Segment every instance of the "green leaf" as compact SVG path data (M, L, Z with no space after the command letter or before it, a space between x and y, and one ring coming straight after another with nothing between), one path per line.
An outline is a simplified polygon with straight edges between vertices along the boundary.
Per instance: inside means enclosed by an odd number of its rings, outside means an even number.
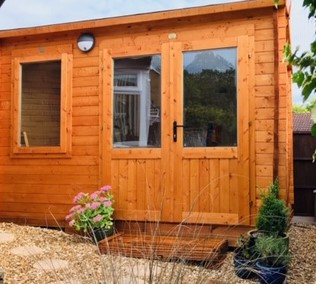
M311 50L315 55L316 53L316 41L315 41L311 43Z
M305 79L304 73L302 71L298 71L294 73L293 76L293 82L297 84L300 88L301 87Z
M306 101L309 97L313 90L315 90L316 86L316 82L310 81L312 82L307 82L303 88L302 92L303 98L304 96L304 101Z
M314 126L311 127L311 135L315 137L316 137L316 123L312 125Z
M305 102L307 100L312 92L316 90L316 77L314 73L313 76L307 72L306 71L304 75L305 77L304 81L302 85L303 88L302 93Z

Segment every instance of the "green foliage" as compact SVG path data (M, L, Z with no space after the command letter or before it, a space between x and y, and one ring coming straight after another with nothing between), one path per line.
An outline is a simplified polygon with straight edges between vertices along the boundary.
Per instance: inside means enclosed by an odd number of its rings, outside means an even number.
M267 193L262 193L262 203L259 209L258 215L256 221L256 226L258 230L262 230L270 235L277 236L281 236L288 230L289 222L289 209L285 204L284 200L279 199L280 188L278 179L277 178L273 184L270 187Z
M309 18L314 17L316 17L316 5L315 0L304 0L303 2L303 6L309 8L309 16L308 16Z
M286 265L289 263L290 259L289 251L288 249L288 245L285 239L272 236L261 236L256 240L255 247L257 252L260 256L260 262L261 262L268 266L277 266Z
M304 101L308 100L312 94L315 94L316 88L316 39L310 45L310 51L306 51L299 55L298 54L298 48L292 53L290 44L286 44L283 52L285 57L285 61L289 64L294 66L299 69L293 75L293 82L297 84L302 90L302 94ZM308 18L316 18L316 0L303 0L303 7L309 9L309 13ZM314 99L311 105L312 120L316 123L316 100ZM316 124L314 124L311 130L311 134L316 138ZM316 149L312 157L315 163L316 158ZM275 4L277 4L278 0L275 0Z
M242 235L237 239L237 249L236 251L239 256L246 260L253 260L258 258L258 254L255 249L254 242L252 242L250 236L246 236Z
M232 69L228 69L224 73L216 70L203 70L198 73L190 73L185 70L184 73L184 97L185 101L184 118L184 123L187 128L201 128L206 127L211 123L222 126L230 139L235 140L237 131L237 104L235 78L236 74L236 70Z
M309 110L308 110L307 106L303 105L294 104L292 109L293 113L308 113L311 111Z

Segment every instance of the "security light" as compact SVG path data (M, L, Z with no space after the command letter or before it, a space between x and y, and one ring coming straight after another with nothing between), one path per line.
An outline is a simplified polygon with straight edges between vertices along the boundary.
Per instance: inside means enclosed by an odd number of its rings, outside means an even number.
M77 41L78 47L82 52L89 52L93 48L95 43L95 39L93 35L94 34L88 33L84 33L80 35Z

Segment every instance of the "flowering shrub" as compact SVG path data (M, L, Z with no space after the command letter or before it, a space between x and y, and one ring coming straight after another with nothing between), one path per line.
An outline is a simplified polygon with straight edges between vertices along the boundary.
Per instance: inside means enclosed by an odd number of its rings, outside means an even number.
M110 194L111 186L105 185L97 191L92 193L92 194L80 192L74 197L73 202L75 205L70 209L69 213L65 218L69 223L69 225L77 230L83 230L85 233L89 230L100 228L109 229L113 224L112 217L114 210L112 206L113 202L113 196Z

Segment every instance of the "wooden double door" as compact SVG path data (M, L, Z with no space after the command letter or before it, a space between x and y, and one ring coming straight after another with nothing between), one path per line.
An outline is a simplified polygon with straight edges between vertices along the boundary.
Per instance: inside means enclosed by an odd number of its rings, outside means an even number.
M249 124L249 40L247 36L220 39L189 41L176 41L170 34L167 43L156 37L143 38L139 41L126 39L123 46L120 41L104 41L101 45L102 111L101 168L102 182L112 184L115 201L115 219L120 220L175 222L183 222L203 224L250 224Z

